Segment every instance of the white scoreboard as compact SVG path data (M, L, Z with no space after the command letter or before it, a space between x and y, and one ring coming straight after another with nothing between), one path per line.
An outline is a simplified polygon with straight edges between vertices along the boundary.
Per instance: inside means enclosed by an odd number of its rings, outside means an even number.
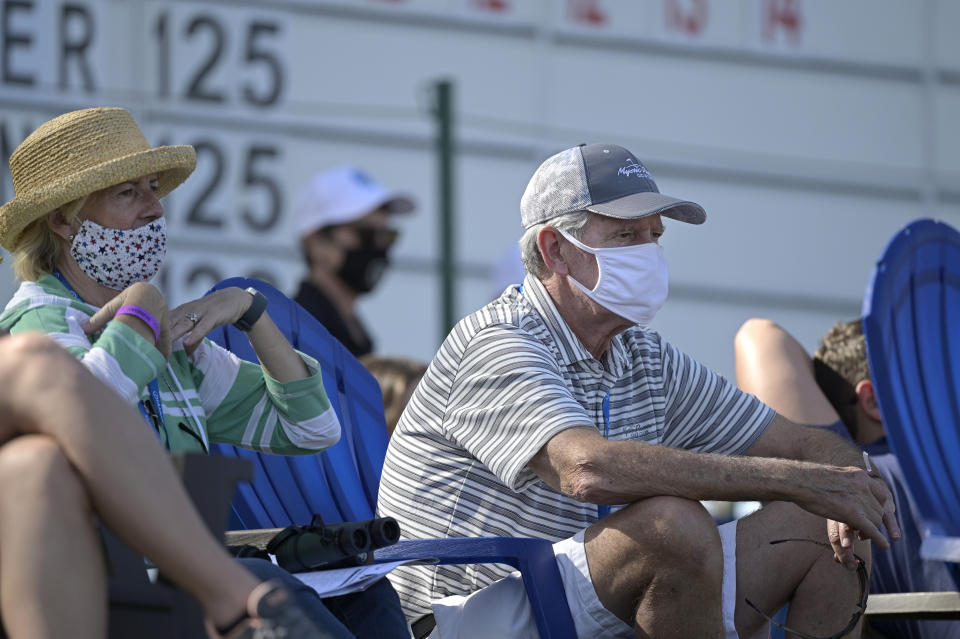
M33 128L61 112L98 104L129 107L153 144L192 144L198 152L196 173L166 200L171 250L158 282L173 305L201 294L215 281L234 274L261 277L292 293L303 271L293 225L291 200L314 171L351 162L418 199L418 211L398 222L402 232L388 276L360 308L382 352L430 359L441 337L437 194L431 86L441 78L454 82L456 139L455 194L456 310L462 316L494 296L498 262L520 235L518 200L533 169L546 155L580 142L617 142L631 149L648 165L664 192L702 202L709 216L703 228L670 225L664 244L671 269L671 297L655 325L671 340L723 373L731 372L732 335L742 321L757 314L773 317L798 334L808 348L835 319L855 317L871 265L887 238L907 221L926 214L960 226L960 48L960 2L941 0L473 0L0 0L0 146L4 159ZM8 262L0 266L0 296L7 299L15 286ZM0 173L0 202L14 196L6 167Z

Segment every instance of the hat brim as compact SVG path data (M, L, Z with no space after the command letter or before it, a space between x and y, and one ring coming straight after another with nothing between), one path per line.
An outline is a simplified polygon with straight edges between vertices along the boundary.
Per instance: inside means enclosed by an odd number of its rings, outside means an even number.
M388 214L404 214L413 211L415 207L413 200L408 196L388 191L371 194L352 203L349 209L344 209L330 214L326 220L315 221L311 224L302 226L299 230L300 236L303 237L324 228L351 223L365 216L371 212L383 208Z
M351 222L362 217L372 211L382 208L391 214L398 214L409 213L415 208L412 199L404 195L389 191L383 191L371 195L365 199L359 201L351 209L347 215L343 215L346 223Z
M586 210L603 215L623 219L637 219L657 214L691 224L702 224L706 218L706 214L703 208L696 203L671 197L660 193L652 192L642 192L633 194L607 202L585 206Z
M406 195L391 193L385 201L379 204L386 209L388 213L395 214L404 214L412 212L415 207L413 200Z
M157 198L162 198L186 180L196 167L196 154L194 148L188 145L156 147L111 160L63 177L26 194L19 194L12 200L0 208L0 246L10 251L14 249L21 233L30 223L63 205L105 188L154 173L158 174Z

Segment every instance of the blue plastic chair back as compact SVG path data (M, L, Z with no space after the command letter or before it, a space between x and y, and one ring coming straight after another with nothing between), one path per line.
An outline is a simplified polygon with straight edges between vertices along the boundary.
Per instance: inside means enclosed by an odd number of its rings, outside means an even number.
M295 347L318 360L323 372L324 386L331 403L341 422L342 434L340 442L318 455L292 457L261 454L223 444L213 444L213 452L250 459L255 466L254 481L241 490L234 502L231 526L242 529L283 527L293 523L306 524L316 512L327 522L360 521L374 517L381 469L388 441L380 389L376 380L325 328L294 301L278 290L262 281L243 278L232 278L216 284L211 291L232 286L244 288L254 286L267 297L270 316ZM208 337L242 358L256 362L256 356L245 334L230 325L211 331Z
M327 393L341 423L341 441L318 455L291 457L269 455L215 443L211 452L250 459L254 462L254 481L239 488L233 503L232 529L274 528L309 522L313 513L319 513L326 522L361 521L375 516L377 494L388 441L381 391L376 380L312 315L277 289L257 279L232 278L216 284L211 291L227 287L254 287L268 298L269 315L295 348L319 360ZM508 564L520 570L541 639L575 639L574 626L550 541L539 539L483 537L410 540L376 551L376 560L381 563L403 559L431 560L441 564L490 563ZM246 336L230 325L209 333L209 338L248 361L258 361Z
M920 552L927 558L960 562L960 233L943 223L925 219L912 222L891 239L878 261L865 295L863 312L864 330L871 372L890 445L896 455L929 534Z

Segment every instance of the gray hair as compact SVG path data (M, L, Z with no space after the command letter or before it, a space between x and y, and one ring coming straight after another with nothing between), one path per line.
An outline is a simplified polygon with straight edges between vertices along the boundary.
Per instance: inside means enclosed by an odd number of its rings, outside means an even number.
M582 210L561 215L542 223L536 224L527 229L519 242L523 264L527 272L540 279L547 277L549 273L537 244L537 237L540 230L546 226L551 226L567 233L577 239L581 239L581 234L590 216L590 211Z

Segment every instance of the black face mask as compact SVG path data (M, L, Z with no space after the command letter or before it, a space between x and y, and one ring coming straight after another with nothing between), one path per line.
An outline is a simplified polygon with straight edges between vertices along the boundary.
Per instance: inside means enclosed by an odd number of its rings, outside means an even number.
M338 275L343 282L357 293L368 293L374 288L381 278L388 263L387 249L371 243L367 243L355 249L351 249L346 252L344 261L338 271Z

